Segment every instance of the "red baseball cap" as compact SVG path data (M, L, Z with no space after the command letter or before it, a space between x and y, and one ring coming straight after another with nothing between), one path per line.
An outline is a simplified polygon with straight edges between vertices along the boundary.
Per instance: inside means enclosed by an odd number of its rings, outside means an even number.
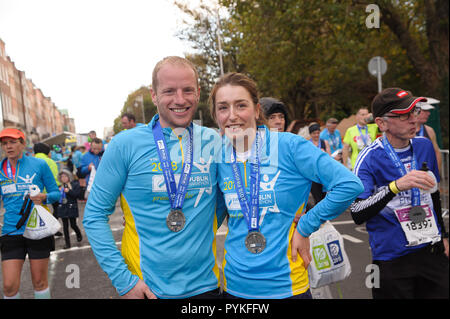
M402 114L409 113L415 107L418 102L425 102L428 100L424 97L416 97L411 94L411 92L404 90L400 88L387 88L382 91L376 95L372 102L372 112L374 117L380 117L389 112L398 114Z
M23 132L18 129L14 128L4 128L0 133L0 139L4 137L9 137L17 139L22 138L25 142L25 136Z

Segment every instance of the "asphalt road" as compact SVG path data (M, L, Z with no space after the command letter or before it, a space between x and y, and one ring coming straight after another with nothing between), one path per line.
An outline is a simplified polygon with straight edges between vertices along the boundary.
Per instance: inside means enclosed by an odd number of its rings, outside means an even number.
M56 299L115 299L119 298L109 279L99 266L85 236L81 242L77 242L73 231L71 236L72 248L63 250L64 240L61 236L56 238L56 250L51 253L49 264L49 281L52 297ZM371 290L366 287L365 282L369 273L365 271L367 266L372 263L367 233L364 226L358 226L354 224L349 213L346 212L331 222L344 238L344 245L352 267L351 275L345 280L337 284L333 284L325 288L313 290L313 294L316 298L351 299L371 299ZM30 275L29 264L27 259L23 268L20 292L23 298L34 298ZM123 229L121 208L117 205L115 213L111 216L110 223L116 242L119 248ZM225 230L222 226L218 232L217 245L223 248ZM85 203L80 203L80 218L83 214ZM223 258L223 250L217 254L218 259ZM448 216L445 220L448 228ZM2 287L2 278L0 278L0 287ZM81 218L77 222L81 226ZM0 290L0 298L3 296Z

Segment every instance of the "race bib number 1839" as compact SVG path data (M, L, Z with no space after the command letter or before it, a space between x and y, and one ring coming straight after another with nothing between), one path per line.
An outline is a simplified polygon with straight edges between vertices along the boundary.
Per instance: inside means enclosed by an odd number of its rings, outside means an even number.
M433 244L437 242L441 239L433 213L431 209L428 205L422 205L422 207L426 213L426 218L421 222L415 222L411 221L409 214L411 207L406 207L399 209L395 210L396 217L400 223L404 233L408 242L407 246L415 246L426 243L430 242Z

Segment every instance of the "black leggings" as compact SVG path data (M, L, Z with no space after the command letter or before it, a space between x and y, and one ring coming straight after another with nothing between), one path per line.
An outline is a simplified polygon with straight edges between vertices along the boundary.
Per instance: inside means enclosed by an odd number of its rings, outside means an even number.
M70 244L69 226L69 222L70 220L70 225L71 227L75 232L78 238L79 236L80 238L81 234L80 230L76 223L76 218L74 217L72 218L62 218L63 224L63 229L65 241L67 246L71 245Z

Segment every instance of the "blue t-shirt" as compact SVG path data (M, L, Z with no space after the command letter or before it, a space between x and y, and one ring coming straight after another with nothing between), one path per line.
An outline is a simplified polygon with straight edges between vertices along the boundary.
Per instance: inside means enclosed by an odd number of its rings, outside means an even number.
M369 234L369 240L374 260L391 260L407 254L423 247L429 244L429 242L413 246L409 245L407 238L395 211L404 209L411 206L411 190L398 193L378 214L367 221L366 228ZM402 177L387 153L385 151L381 139L386 137L380 137L360 153L356 162L354 173L360 178L364 186L364 192L359 195L358 198L365 199L378 192L379 188L389 185L389 183ZM412 138L410 146L400 150L395 150L398 156L408 172L411 170L413 150L417 161L416 168L420 169L424 161L435 176L438 183L440 179L438 168L434 150L432 144L428 139L421 137ZM436 224L440 233L440 227L437 223L436 214L434 210L431 194L420 191L420 197L421 205L428 205L432 211L430 222Z
M59 199L60 193L53 175L47 163L42 159L27 156L23 155L18 161L15 170L15 176L11 180L1 169L0 176L0 193L4 208L5 208L4 223L2 230L2 234L11 233L11 235L20 235L24 233L26 223L20 228L15 231L17 222L20 220L21 216L19 213L24 201L24 195L29 192L29 188L32 184L38 186L41 192L47 191L47 198L46 203L53 203ZM3 159L0 164L3 168L3 163L8 159Z
M340 133L338 129L335 129L334 133L332 134L331 135L326 127L320 134L320 139L328 141L328 142L330 146L331 153L332 155L335 151L343 148L342 143L342 141Z

